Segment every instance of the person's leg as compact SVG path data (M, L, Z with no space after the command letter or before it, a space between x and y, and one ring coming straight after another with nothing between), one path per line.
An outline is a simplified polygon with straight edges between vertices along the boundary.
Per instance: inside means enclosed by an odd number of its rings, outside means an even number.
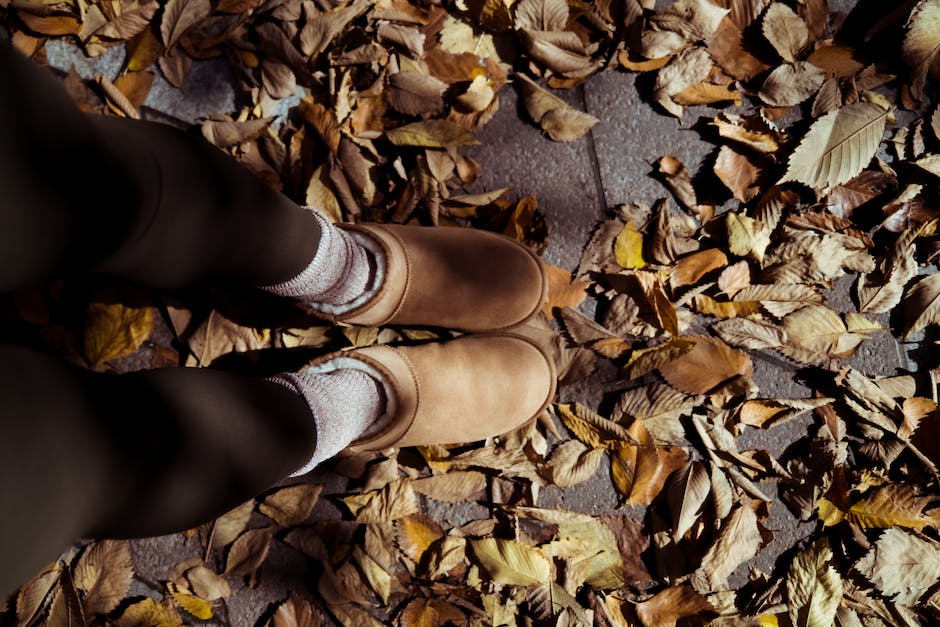
M205 282L235 281L252 286L286 281L306 267L316 251L321 227L307 212L259 180L226 155L200 138L161 124L82 114L54 79L0 41L0 199L0 292L32 285L65 270L95 269L157 287L174 288Z
M90 373L27 349L0 346L0 493L0 596L5 595L80 537L133 537L176 532L202 524L275 484L306 463L318 447L310 408L300 395L277 383L210 370L176 368L118 375Z

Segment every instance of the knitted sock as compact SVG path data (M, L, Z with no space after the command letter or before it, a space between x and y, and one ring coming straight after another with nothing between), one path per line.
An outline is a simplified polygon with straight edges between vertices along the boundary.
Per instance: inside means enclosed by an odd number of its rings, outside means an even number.
M305 269L288 281L262 288L279 295L296 298L315 309L331 313L341 313L349 310L368 299L377 289L384 271L384 259L380 253L378 246L359 234L352 234L336 227L317 210L309 209L310 215L319 223L321 234L319 243L313 258Z
M289 373L276 376L272 380L292 389L301 395L310 407L315 425L317 439L315 452L309 461L291 476L304 475L324 461L334 456L355 440L368 433L373 433L383 428L390 416L394 402L390 390L380 375L365 364L353 358L340 358L319 367L308 368L297 373Z

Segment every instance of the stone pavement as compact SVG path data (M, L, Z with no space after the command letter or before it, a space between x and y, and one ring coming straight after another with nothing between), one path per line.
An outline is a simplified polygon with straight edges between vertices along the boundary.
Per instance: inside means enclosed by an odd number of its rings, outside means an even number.
M549 235L545 261L573 270L595 224L607 215L608 209L627 202L650 204L669 193L651 175L656 160L665 155L677 156L694 172L705 163L714 149L692 127L707 112L690 108L682 122L658 112L640 98L636 75L607 71L589 79L583 86L562 95L570 104L602 120L586 137L568 144L553 143L528 121L515 92L510 88L503 90L499 114L480 134L482 145L468 152L483 165L484 176L476 185L478 190L509 187L518 197L533 193L548 222ZM210 115L235 110L234 93L224 61L198 62L183 91L174 90L158 75L143 111L147 118L184 125ZM225 624L254 625L272 602L283 600L287 591L307 588L308 566L303 556L277 542L257 588L240 590L229 599ZM564 492L554 487L542 490L540 506L558 506L594 514L622 512L609 479L609 467L601 467L594 479ZM159 591L160 583L175 565L199 550L196 541L178 535L135 542L134 554L137 571ZM121 66L123 50L119 45L100 58L89 62L77 49L57 40L45 46L52 66L64 71L73 65L86 79L101 74L114 78ZM914 369L903 348L890 334L867 343L850 363L868 375L894 374L898 368ZM754 354L755 379L764 397L807 397L809 391L794 379L795 368L783 360ZM779 505L767 525L777 536L752 565L770 571L777 555L810 533L810 526L800 524ZM560 389L560 401L579 401L594 408L609 399L612 392L620 389L613 366L603 363L589 380ZM808 422L797 420L770 431L749 430L739 441L742 447L765 448L777 456L806 431ZM471 504L438 509L432 515L458 523L480 515ZM345 479L328 471L317 471L309 479L326 484L324 495L341 491ZM830 305L848 304L850 282L844 281L832 292ZM322 498L315 516L339 518L342 514ZM832 10L850 10L855 4L854 0L831 1ZM137 593L148 594L147 583L137 583ZM775 493L774 485L764 486L769 493Z

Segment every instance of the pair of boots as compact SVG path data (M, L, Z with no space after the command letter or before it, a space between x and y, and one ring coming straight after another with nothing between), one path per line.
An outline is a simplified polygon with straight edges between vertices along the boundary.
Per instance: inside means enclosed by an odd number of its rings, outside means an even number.
M347 447L363 451L405 446L472 442L512 430L540 414L554 397L556 376L553 360L532 340L512 330L537 315L547 297L547 281L540 260L525 246L502 235L469 229L390 225L332 225L319 212L310 212L321 225L321 241L312 263L294 279L265 289L301 300L319 315L341 324L373 326L389 325L442 327L466 333L452 340L405 347L373 346L329 354L301 371L274 378L299 392L310 406L316 423L318 441L314 457L294 475L302 474Z

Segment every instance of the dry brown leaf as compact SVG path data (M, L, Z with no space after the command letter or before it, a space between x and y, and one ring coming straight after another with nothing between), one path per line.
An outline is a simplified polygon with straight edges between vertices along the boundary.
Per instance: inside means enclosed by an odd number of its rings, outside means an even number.
M134 572L129 545L126 541L104 540L87 547L75 567L73 577L76 588L83 593L83 609L87 615L107 614L117 607L127 594L134 577Z
M833 562L834 556L824 537L802 551L792 561L786 580L789 619L795 624L799 622L808 626L821 627L833 624L836 612L843 594L843 581Z
M778 348L788 343L789 339L785 330L771 323L757 320L743 319L730 319L718 322L712 326L713 330L726 342L730 345L752 350L761 350L769 348Z
M731 512L730 516L722 525L717 539L704 556L700 566L693 575L692 584L700 592L704 593L725 588L727 584L727 579L738 566L754 557L764 540L758 527L757 515L749 504L743 503Z
M151 0L143 3L129 10L123 11L102 27L94 31L95 36L121 40L130 39L148 27L153 16L161 4L155 0Z
M658 367L659 371L670 385L678 390L690 394L703 394L734 377L751 375L753 367L749 355L733 349L717 338L687 336L682 339L691 343L694 347L680 356Z
M793 64L784 64L775 69L764 82L759 93L760 98L770 106L779 107L785 107L797 105L814 96L825 83L825 75L819 68L805 61L800 61Z
M275 118L271 117L237 122L225 117L207 119L202 125L201 131L204 138L211 143L221 148L225 148L256 140L266 133Z
M472 133L456 123L441 119L434 119L408 124L387 130L385 134L389 141L398 146L415 146L433 148L443 148L476 145L479 143Z
M901 604L912 605L930 588L934 586L940 577L940 544L926 537L914 535L897 528L890 528L883 532L867 554L853 568L873 583L879 592Z
M904 334L905 339L932 324L940 324L940 274L933 274L919 280L905 293L901 305L906 323Z
M403 72L394 73L389 77L387 95L389 102L394 109L404 114L417 116L422 115L437 115L443 110L444 106L443 96L448 87L446 83L433 76L416 72Z
M358 522L372 523L393 521L418 512L419 508L417 497L410 479L392 481L381 490L375 490L358 495L347 496L343 500Z
M684 110L682 106L674 102L671 97L704 80L708 77L712 67L712 61L706 49L701 47L691 47L680 52L665 66L658 72L654 87L653 100L669 112L677 117L681 118Z
M910 95L918 102L924 99L924 89L928 74L933 71L936 64L937 55L940 50L940 6L932 0L921 0L912 12L906 25L906 33L903 41L901 53L904 61L911 69L911 76Z
M515 17L514 24L516 29L525 29L537 31L556 31L565 30L569 17L569 8L566 0L520 0L514 8Z
M594 476L605 454L602 449L589 448L577 440L568 440L560 444L553 452L547 463L548 475L555 486L565 488L584 482Z
M577 308L585 301L587 288L590 284L585 281L571 278L571 273L561 268L548 264L544 264L548 283L548 300L543 306L543 310L547 315L551 315L555 308Z
M216 548L223 547L229 544L242 534L246 527L249 521L255 505L254 500L250 500L222 515L213 523L211 548Z
M896 186L896 178L888 174L871 170L867 170L852 179L842 184L834 186L830 191L828 196L827 209L835 215L846 218L850 217L854 210Z
M519 75L519 84L527 111L534 121L539 124L554 141L572 141L579 138L589 131L599 120L587 114L573 108L559 98L555 96L524 75Z
M456 606L443 599L437 598L426 599L422 598L415 598L406 605L399 618L399 627L433 627L450 623L459 624L466 620L464 613Z
M756 197L761 191L761 181L764 171L754 158L747 154L736 150L730 146L726 145L719 150L714 167L714 172L722 182L732 193L736 199L742 202L746 202Z
M652 436L641 420L636 419L629 429L629 433L638 444L616 441L610 443L611 455L611 477L617 491L626 498L627 505L649 505L659 494L670 475L685 464L688 458L688 452L680 447L657 445Z
M701 509L709 495L711 490L711 486L708 473L703 463L699 461L693 461L670 477L667 494L670 512L672 516L672 536L675 541L681 540L701 515Z
M323 486L318 484L301 483L283 488L265 498L258 508L261 513L267 516L282 526L294 526L304 523L310 515L320 496Z
M232 591L228 582L221 576L212 570L203 565L199 565L191 569L186 572L186 579L190 585L195 595L209 602L229 597Z
M291 592L287 600L280 604L272 617L268 627L319 627L326 623L319 611L309 602L301 598L296 593Z
M664 589L651 598L635 606L638 617L645 627L674 627L680 619L695 617L702 618L703 614L711 613L713 609L710 603L689 586L676 586Z
M676 263L673 267L670 274L670 285L674 288L697 284L705 275L727 265L727 257L720 249L707 249L681 258Z
M253 529L245 532L234 542L227 556L225 574L235 576L248 576L253 577L267 557L273 537L274 527L265 527L267 528Z
M754 18L743 26L736 24L732 18L734 10L721 21L713 36L708 43L708 51L720 68L728 75L735 79L742 81L749 81L766 71L770 67L745 48L742 28L749 27ZM731 3L736 6L743 6L738 3Z
M462 503L479 496L485 491L487 484L487 478L485 474L477 471L453 471L445 474L433 476L415 480L412 485L416 493L435 500L452 503Z
M163 42L167 49L171 49L188 30L211 14L212 8L210 0L168 0L164 10L160 26Z

